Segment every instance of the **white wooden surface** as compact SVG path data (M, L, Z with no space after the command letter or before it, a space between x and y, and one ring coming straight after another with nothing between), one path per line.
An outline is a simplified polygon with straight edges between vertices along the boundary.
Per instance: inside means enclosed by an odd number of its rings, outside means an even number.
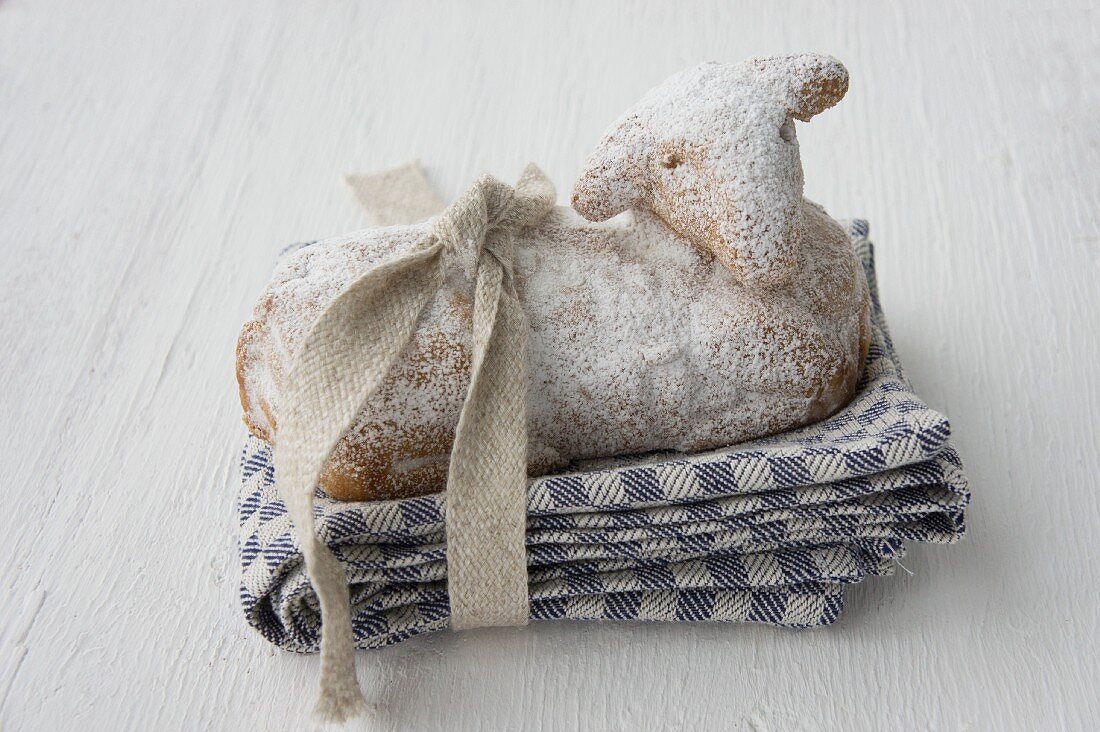
M899 576L856 587L844 618L831 629L799 633L762 627L563 623L426 638L360 657L360 673L383 708L373 724L382 729L998 729L1083 728L1099 724L1100 434L1100 227L1100 13L1094 3L808 3L598 2L428 3L4 0L0 4L0 484L6 506L0 517L0 726L4 729L301 729L314 695L317 659L277 652L246 627L236 604L235 461L242 433L233 377L233 343L280 245L360 227L364 222L338 177L421 157L432 180L450 197L483 169L511 179L529 159L542 164L564 193L606 124L665 74L699 61L795 50L832 51L852 70L849 98L799 131L809 195L838 216L865 215L877 242L884 301L903 360L924 396L949 414L974 487L970 540L953 548L915 548Z

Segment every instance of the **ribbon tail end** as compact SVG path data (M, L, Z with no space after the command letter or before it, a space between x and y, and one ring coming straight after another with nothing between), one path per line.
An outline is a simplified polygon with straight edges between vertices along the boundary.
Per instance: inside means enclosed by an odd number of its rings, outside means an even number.
M316 703L313 712L314 716L320 721L333 724L341 724L353 718L364 716L373 711L357 686L352 686L344 689L329 689L323 690Z

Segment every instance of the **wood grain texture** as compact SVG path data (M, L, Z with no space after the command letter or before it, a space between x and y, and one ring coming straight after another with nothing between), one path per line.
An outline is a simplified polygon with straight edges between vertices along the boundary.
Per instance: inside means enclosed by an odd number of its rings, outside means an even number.
M837 215L870 218L887 314L908 373L931 404L948 412L975 491L970 540L954 548L916 548L897 577L859 585L839 625L807 633L743 626L539 623L525 629L441 634L359 657L360 674L381 704L378 729L991 729L1086 728L1100 720L1099 502L1100 324L1100 14L1093 3L728 3L714 2L300 3L0 1L0 396L0 481L8 503L0 521L9 548L0 555L0 727L7 729L297 729L308 727L318 659L277 652L246 627L236 604L235 461L242 434L233 376L233 344L279 246L364 225L339 175L422 159L432 181L450 197L485 169L509 180L533 159L566 191L605 126L649 86L699 60L798 50L831 51L852 70L851 90L845 102L799 130L809 195Z

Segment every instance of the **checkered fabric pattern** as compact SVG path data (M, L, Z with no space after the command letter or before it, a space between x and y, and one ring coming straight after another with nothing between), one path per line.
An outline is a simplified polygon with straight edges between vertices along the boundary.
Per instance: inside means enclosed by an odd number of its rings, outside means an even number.
M866 272L872 295L873 341L856 399L832 418L796 431L701 454L670 453L587 463L573 472L534 479L529 486L527 544L532 619L711 621L753 621L793 627L819 626L833 622L841 612L845 587L869 577L891 574L907 540L950 544L962 537L969 494L959 457L949 444L949 422L915 396L899 365L879 302L867 222L855 219L848 231ZM340 503L319 492L316 504L319 533L346 568L351 590L355 639L360 648L380 647L448 626L443 496L439 495L376 503ZM270 641L290 651L317 651L320 615L286 511L275 489L270 445L251 437L243 450L240 502L241 599L248 622Z

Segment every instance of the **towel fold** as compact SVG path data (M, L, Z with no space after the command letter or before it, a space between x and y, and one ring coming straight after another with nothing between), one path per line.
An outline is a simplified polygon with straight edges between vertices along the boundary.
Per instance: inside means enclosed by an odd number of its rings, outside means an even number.
M872 342L856 399L832 418L796 431L701 454L666 453L586 463L573 472L533 479L528 487L526 540L532 619L750 621L797 627L826 625L840 616L845 587L866 578L891 574L908 541L952 543L962 537L969 493L959 457L949 444L949 422L915 396L898 362L880 306L866 221L854 220L848 231L868 277L872 301ZM318 532L346 569L351 588L355 642L361 649L384 646L449 625L442 494L389 502L341 503L319 493L315 505ZM291 651L318 651L320 615L286 511L275 489L270 445L251 437L243 450L240 501L241 598L247 621L270 641Z

